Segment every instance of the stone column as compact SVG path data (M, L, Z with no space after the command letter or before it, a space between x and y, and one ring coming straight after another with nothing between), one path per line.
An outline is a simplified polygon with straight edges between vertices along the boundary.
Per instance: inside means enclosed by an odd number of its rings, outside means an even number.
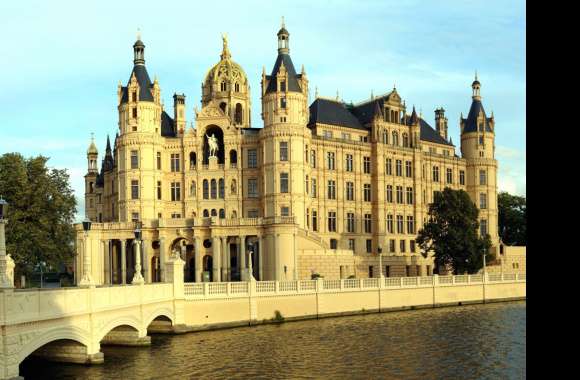
M151 278L150 269L150 260L148 252L149 252L150 241L143 240L142 243L142 258L143 276L146 284L152 282Z
M262 235L259 235L258 253L259 275L259 280L262 281L263 281L263 256L264 258L263 251L263 239Z
M165 238L161 237L159 241L159 266L160 280L161 282L165 282L165 262L166 258L165 245Z
M121 281L122 279L121 284L126 284L126 239L121 239Z
M93 285L93 281L91 273L92 268L91 267L91 257L92 253L90 247L89 239L88 236L88 232L85 231L84 234L83 249L84 253L83 260L83 276L79 284L81 286L89 286Z
M222 273L221 277L223 282L229 281L228 273L229 271L229 256L227 246L227 237L222 237L221 239L222 269L221 273Z
M240 236L240 256L241 260L240 267L240 271L241 281L246 281L247 277L246 262L246 237L247 236L244 235Z
M0 219L0 287L5 289L14 287L13 284L10 280L8 274L8 262L6 253L5 238L5 229L6 219Z
M109 240L102 240L103 254L104 262L103 267L104 271L104 275L103 284L110 284L110 247Z
M203 266L202 259L200 238L196 237L194 238L195 242L195 248L194 246L195 257L195 282L201 282L202 280L202 276Z
M220 239L219 237L215 237L211 240L213 240L212 244L213 266L213 282L220 282L221 280L221 260Z

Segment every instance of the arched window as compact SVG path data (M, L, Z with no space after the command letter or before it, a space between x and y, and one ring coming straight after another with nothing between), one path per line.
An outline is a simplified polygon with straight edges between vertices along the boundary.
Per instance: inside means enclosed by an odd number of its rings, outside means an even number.
M217 216L217 214L216 209L212 209L211 212L211 216L213 217Z
M222 81L220 85L220 89L221 91L225 91L227 90L227 86L225 81Z
M219 212L219 218L221 219L225 219L225 211L224 209L220 209Z
M232 149L229 154L230 166L235 168L237 165L237 151Z
M227 114L226 109L227 104L225 102L221 102L219 106L222 111Z
M409 147L409 137L407 133L403 133L402 138L403 147Z
M235 92L240 92L240 85L239 83L235 83Z
M204 209L203 212L203 217L209 217L209 211L206 209Z
M192 181L190 187L190 195L191 197L195 197L196 195L196 182L194 181Z
M399 137L397 132L395 131L393 131L392 136L392 143L394 146L398 146L399 144Z
M389 131L385 130L383 132L383 142L384 144L388 144L388 132Z
M216 199L217 197L217 183L215 179L212 179L211 182L211 190L210 188L211 194L211 199Z
M225 182L223 178L220 178L219 181L219 197L220 199L224 199L225 195Z
M237 218L237 213L234 209L234 211L232 211L231 218L233 219Z
M209 180L205 179L203 181L203 199L209 199L209 186L208 181Z
M237 103L235 109L235 116L234 121L235 119L235 124L242 124L243 122L243 112L242 105L239 103Z
M197 160L196 153L194 152L190 152L190 170L194 170L195 169L197 164Z

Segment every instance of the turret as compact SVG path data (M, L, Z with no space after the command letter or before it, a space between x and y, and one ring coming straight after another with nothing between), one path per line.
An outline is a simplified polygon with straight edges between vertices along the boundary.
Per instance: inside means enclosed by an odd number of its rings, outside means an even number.
M91 137L91 142L87 151L87 155L88 171L89 174L95 174L95 176L98 172L97 161L98 155L98 151L94 142L94 137Z
M183 94L179 95L175 93L173 97L174 103L174 119L178 133L181 135L184 133L186 125L185 110L186 112L185 101L185 95Z
M94 142L94 138L91 136L91 142L87 151L87 156L88 170L85 176L85 215L92 220L96 220L96 196L95 191L97 183L98 171L97 163L98 155L98 151Z
M443 139L448 140L448 120L445 116L445 110L441 107L435 110L435 125L436 129L439 134Z

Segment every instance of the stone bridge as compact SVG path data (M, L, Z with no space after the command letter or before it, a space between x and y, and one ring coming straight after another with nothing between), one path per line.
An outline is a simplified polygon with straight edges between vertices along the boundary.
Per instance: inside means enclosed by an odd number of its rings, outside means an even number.
M167 263L167 278L171 282L135 285L24 290L4 289L0 290L0 379L8 379L19 378L19 364L30 355L41 356L50 360L77 363L103 363L104 357L100 350L101 344L127 345L131 346L151 344L148 332L184 332L183 261L173 258Z

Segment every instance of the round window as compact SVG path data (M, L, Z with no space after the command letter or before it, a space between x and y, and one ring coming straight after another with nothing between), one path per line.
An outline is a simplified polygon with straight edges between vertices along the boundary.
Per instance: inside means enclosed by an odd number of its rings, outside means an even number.
M205 239L203 242L204 249L205 248L210 248L212 244L210 239Z

